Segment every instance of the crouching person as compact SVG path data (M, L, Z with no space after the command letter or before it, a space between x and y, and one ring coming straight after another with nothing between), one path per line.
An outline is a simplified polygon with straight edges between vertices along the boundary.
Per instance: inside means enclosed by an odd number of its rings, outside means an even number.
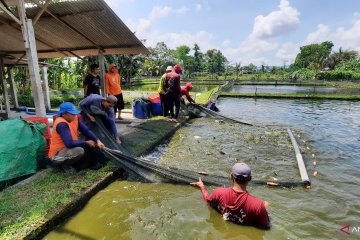
M90 94L90 95L81 101L80 101L79 105L82 111L83 116L91 121L95 123L97 121L93 115L97 115L101 120L103 124L113 136L117 144L121 144L121 141L118 135L115 120L114 106L115 106L117 102L117 98L115 96L111 95L105 98L99 95L95 94Z
M95 159L84 159L85 152L97 147L101 149L105 146L87 126L78 120L77 114L80 113L71 102L65 102L60 105L60 110L57 115L58 115L53 125L52 137L51 139L50 148L48 156L53 164L62 168L66 172L76 172L74 166L79 164L79 162L83 161L91 168L95 169L100 167ZM79 130L88 140L79 140L78 135ZM85 162L88 160L94 160L90 162Z

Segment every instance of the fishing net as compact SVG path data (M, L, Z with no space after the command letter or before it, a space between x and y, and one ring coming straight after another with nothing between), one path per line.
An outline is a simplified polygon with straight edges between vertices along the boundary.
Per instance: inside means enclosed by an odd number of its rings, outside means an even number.
M140 181L152 183L160 183L162 182L187 185L191 182L197 182L200 176L206 185L221 186L227 186L231 184L229 176L223 176L188 170L165 165L161 165L157 163L143 159L141 159L130 156L129 151L123 146L116 143L115 139L104 125L99 117L95 115L96 123L90 123L89 126L92 130L106 146L103 151L100 152L104 155L102 156L127 172L130 180ZM303 184L302 183L280 182L275 185L280 186L290 187ZM249 183L254 184L266 185L267 181L254 180Z

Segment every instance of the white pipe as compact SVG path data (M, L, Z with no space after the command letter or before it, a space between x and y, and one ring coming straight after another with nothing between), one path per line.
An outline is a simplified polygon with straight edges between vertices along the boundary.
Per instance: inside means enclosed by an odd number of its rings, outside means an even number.
M299 147L293 134L289 128L287 128L288 133L290 137L292 143L294 147L295 152L298 165L301 178L303 183L310 185L310 181L307 172L302 155L300 151Z

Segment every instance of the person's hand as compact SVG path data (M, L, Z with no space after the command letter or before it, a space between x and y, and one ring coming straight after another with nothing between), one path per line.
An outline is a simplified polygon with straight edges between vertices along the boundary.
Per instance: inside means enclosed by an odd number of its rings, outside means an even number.
M96 120L92 115L88 114L88 116L91 122L96 122Z
M199 181L198 182L194 182L190 183L190 185L201 188L204 187L204 183L203 183L201 178L199 176Z
M96 145L96 143L92 140L87 140L86 143L89 147L94 148Z
M121 143L122 145L122 141L118 138L120 137L116 137L116 143L120 145Z
M264 206L267 210L269 207L269 202L265 201L263 201L264 205Z
M106 146L99 140L97 140L96 145L99 149L102 149Z

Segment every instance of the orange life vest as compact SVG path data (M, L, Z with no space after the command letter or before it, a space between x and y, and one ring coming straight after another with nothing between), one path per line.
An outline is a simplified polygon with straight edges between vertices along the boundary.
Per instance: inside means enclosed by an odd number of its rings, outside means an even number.
M78 117L76 116L74 120L70 123L67 121L62 117L57 117L53 125L53 129L49 152L48 157L51 158L56 154L56 152L65 147L66 147L60 135L56 130L56 128L58 124L63 122L67 124L68 124L71 134L73 140L78 140Z

